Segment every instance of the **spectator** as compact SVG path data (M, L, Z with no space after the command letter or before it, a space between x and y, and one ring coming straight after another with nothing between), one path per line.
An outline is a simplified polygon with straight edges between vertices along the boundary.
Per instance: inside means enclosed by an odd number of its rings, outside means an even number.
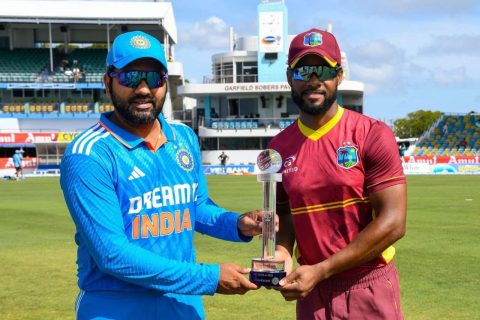
M211 118L214 119L218 119L219 117L220 116L216 113L215 109L212 109L211 112Z
M73 76L73 72L70 68L66 68L65 72L64 73L65 76L69 77Z
M23 179L23 170L22 166L23 154L23 150L19 149L21 150L16 150L13 156L12 155L13 162L15 169L15 177L17 181L21 179Z
M467 146L467 142L464 137L459 143L458 146L458 148L464 148Z
M80 71L76 66L75 69L74 67L72 71L73 73L73 79L75 83L79 81L80 77Z
M70 68L70 64L68 60L67 59L63 59L62 62L62 66L63 70L71 69Z
M444 124L443 129L443 135L446 136L448 135L448 125L446 124Z
M84 68L82 68L84 67L80 68L79 74L79 78L81 82L85 82L86 80L86 73Z
M220 164L224 167L226 166L227 161L229 158L227 154L223 151L222 152L219 156L218 159L220 160Z

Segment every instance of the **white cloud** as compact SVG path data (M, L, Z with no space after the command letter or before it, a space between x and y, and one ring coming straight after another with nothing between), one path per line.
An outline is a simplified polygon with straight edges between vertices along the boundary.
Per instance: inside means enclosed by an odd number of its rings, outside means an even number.
M420 49L420 53L424 54L433 55L451 54L458 55L467 55L478 56L478 52L480 51L480 35L438 35L433 37L433 40L431 44Z
M443 85L456 85L464 83L466 80L466 69L463 67L459 68L451 69L437 69L432 72L432 80L436 83Z
M382 39L383 40L378 40L369 42L363 45L356 46L349 49L349 56L354 57L353 61L354 60L363 64L371 64L375 65L382 64L403 64L405 59L405 53L403 49L396 46L387 41Z
M179 43L186 47L192 47L203 50L206 49L224 49L224 52L228 50L229 33L228 26L220 17L212 16L205 20L194 24L190 29L185 30L179 36Z
M389 92L393 90L398 90L401 83L402 71L405 66L405 53L403 49L399 48L384 40L376 40L363 45L352 47L349 51L349 61L354 61L354 63L350 63L352 72L355 79L365 82L366 92L371 94L379 92Z
M397 67L392 65L385 64L379 65L369 65L369 66L357 64L351 64L352 72L356 75L355 80L359 80L365 82L366 93L371 94L381 92L381 91L386 92L392 91L393 89L397 90L400 79L399 71Z

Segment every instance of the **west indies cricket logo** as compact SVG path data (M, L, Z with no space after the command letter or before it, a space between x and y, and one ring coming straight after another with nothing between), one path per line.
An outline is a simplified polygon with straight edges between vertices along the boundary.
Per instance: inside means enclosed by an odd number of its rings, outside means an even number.
M346 169L349 169L355 166L358 162L358 156L357 151L358 151L357 147L351 146L346 146L339 148L337 151L337 164Z

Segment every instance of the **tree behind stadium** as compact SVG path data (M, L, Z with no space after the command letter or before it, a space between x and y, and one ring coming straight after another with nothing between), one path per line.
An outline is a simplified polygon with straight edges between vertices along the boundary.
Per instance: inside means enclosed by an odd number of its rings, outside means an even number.
M399 138L405 138L418 137L422 135L442 114L442 112L436 111L431 111L419 110L411 113L408 113L406 118L403 118L395 120L393 130L395 135Z

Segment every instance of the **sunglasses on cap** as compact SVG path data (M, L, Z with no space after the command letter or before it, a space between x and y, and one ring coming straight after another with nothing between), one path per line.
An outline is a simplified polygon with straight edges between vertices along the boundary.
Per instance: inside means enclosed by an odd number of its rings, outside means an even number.
M337 73L342 68L339 66L335 67L325 66L301 66L292 69L292 78L296 80L309 81L313 74L317 74L316 75L320 81L328 80L336 77Z
M110 72L109 76L113 78L117 78L120 85L130 88L134 88L138 87L141 81L145 80L149 88L153 89L162 87L168 78L168 74L166 72L150 71L143 71L127 70L129 71L115 72Z

